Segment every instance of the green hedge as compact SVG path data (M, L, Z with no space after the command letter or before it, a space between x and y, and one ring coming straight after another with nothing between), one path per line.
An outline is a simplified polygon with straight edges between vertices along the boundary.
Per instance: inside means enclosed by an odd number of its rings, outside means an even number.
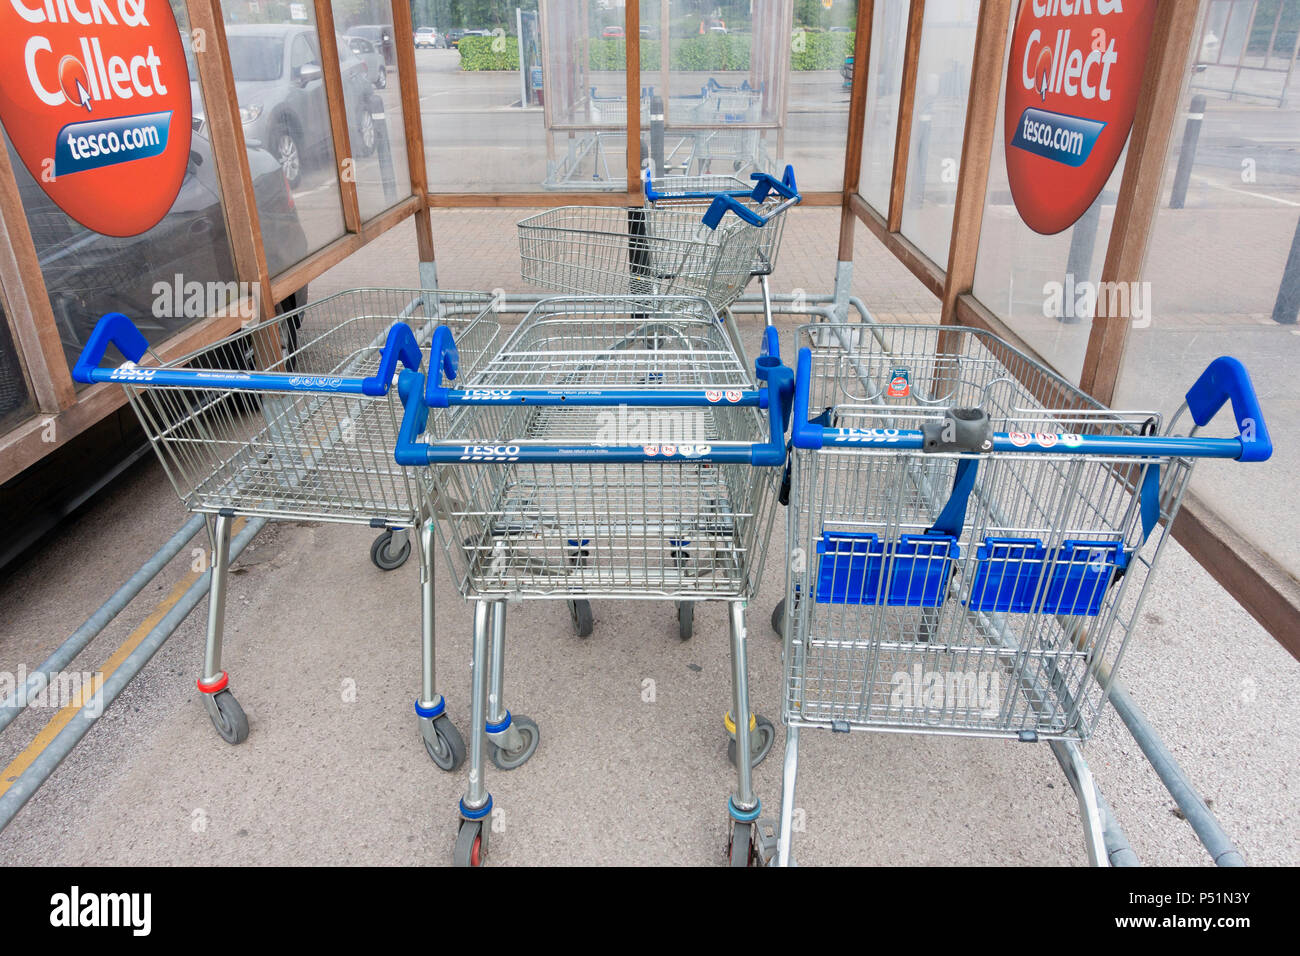
M708 34L678 38L672 41L671 69L703 72L750 69L751 36L747 34ZM790 64L793 71L839 70L845 58L853 52L855 36L851 33L807 33L793 39ZM493 37L465 37L459 44L462 70L518 70L518 41L513 37L506 37L506 49L499 54L492 51ZM594 71L621 71L626 65L626 41L621 38L594 38L589 41L589 68ZM640 56L642 71L660 70L661 49L657 40L642 42Z
M492 45L497 38L489 36L463 37L458 45L460 56L460 69L470 71L517 71L520 65L519 60L518 40L514 37L505 37L505 49L500 52L493 52Z
M751 35L723 34L710 34L682 38L672 43L671 69L686 71L747 70L750 66L750 49L752 45Z
M854 53L854 33L817 33L809 32L800 37L796 37L792 43L791 62L791 71L840 70L846 57Z

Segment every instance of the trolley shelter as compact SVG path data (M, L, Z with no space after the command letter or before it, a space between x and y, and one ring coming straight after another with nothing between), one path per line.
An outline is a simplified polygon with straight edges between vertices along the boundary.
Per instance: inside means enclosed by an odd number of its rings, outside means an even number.
M33 70L0 78L0 504L11 528L0 562L12 561L149 449L212 543L206 639L194 678L217 734L238 745L251 728L223 662L231 561L267 520L371 527L370 561L387 572L416 557L422 635L410 667L416 743L442 772L464 775L451 861L483 865L493 836L493 768L526 774L547 728L509 706L527 618L544 601L566 607L576 639L598 640L601 602L659 601L681 640L692 639L702 602L726 604L727 692L717 707L726 736L726 860L736 867L794 862L801 733L937 734L1046 743L1072 786L1089 863L1129 863L1134 856L1084 759L1084 746L1113 705L1217 862L1241 857L1120 683L1121 665L1169 551L1181 547L1293 656L1300 657L1300 592L1294 514L1276 514L1295 467L1293 359L1300 358L1300 168L1295 167L1300 0L1150 0L1095 14L1076 5L964 0L535 0L531 2L150 0L153 114L115 103L109 69L67 53L44 81L67 25L0 22L0 53L27 42ZM475 215L512 209L510 277L537 293L444 289L441 252ZM412 286L313 295L312 285L393 230L410 230ZM473 604L469 686L453 686L438 668L438 584ZM820 289L781 280L801 216L833 210ZM883 261L915 287L915 315L873 315L873 275ZM780 693L767 701L751 685L755 640L770 624L781 642ZM36 761L0 793L2 830L58 764ZM627 409L664 415L678 431L669 436L627 430ZM780 760L781 792L760 796L755 767ZM959 693L935 698L896 677L916 671ZM98 715L58 735L65 756ZM101 47L119 57L129 40L104 26ZM17 695L0 702L0 731L23 710ZM1221 242L1224 234L1256 237L1249 256ZM771 564L783 568L780 592L759 584Z

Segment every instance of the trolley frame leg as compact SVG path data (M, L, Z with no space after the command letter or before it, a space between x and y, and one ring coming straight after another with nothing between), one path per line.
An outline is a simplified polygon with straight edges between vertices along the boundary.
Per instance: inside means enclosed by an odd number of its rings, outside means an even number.
M208 620L202 679L201 684L214 685L222 680L224 673L221 667L223 644L225 607L228 581L231 530L234 519L234 514L224 509L216 516L213 530L214 550L209 597Z
M787 726L786 747L783 767L782 790L782 798L778 836L777 866L783 867L790 866L793 817L797 778L799 727L795 726Z
M419 704L426 708L432 708L443 702L436 689L435 631L436 589L435 582L434 529L431 519L421 524L419 532L419 567L421 579L422 613L421 651L422 655L422 684Z
M493 602L479 601L475 603L471 673L471 723L468 753L469 769L466 793L460 804L461 816L470 820L481 820L489 814L491 809L491 797L485 786L485 750L486 736L485 721L488 704L488 682L490 629L494 613Z
M490 635L490 668L488 678L487 706L485 722L485 730L488 740L497 747L509 751L516 751L522 745L521 735L504 703L504 671L505 663L506 601L495 601L492 605L492 613Z
M756 820L760 804L753 792L752 776L750 708L747 667L747 638L744 603L733 601L730 605L729 628L730 632L733 700L732 712L735 728L736 752L736 789L730 800L730 811L733 818L742 821Z
M426 519L418 525L416 537L421 583L421 648L422 666L421 693L415 704L418 725L428 753L440 770L455 771L464 757L464 743L446 712L446 699L437 691L436 674L436 627L435 622L436 598L434 536L435 532L432 519Z
M1086 848L1091 866L1108 867L1110 862L1105 843L1101 815L1094 781L1081 749L1076 742L1068 740L1051 740L1049 744L1076 794L1083 823Z

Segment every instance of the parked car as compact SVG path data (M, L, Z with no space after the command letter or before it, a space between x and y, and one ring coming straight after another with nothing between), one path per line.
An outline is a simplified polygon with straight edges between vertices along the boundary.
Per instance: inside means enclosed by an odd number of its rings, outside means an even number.
M458 48L460 40L466 37L490 37L494 35L493 31L481 29L472 29L470 30L455 31L459 33L452 45Z
M394 40L395 34L391 24L354 25L349 31L349 36L358 36L370 41L383 55L386 65L391 66L396 66L396 56Z
M332 156L332 137L317 35L314 27L285 24L239 24L226 27L231 62L246 141L264 146L278 159L292 188L302 182L304 168L310 160ZM374 89L363 65L343 38L337 39L346 112L354 156L367 156L375 150L376 134L369 101Z
M625 34L624 27L615 25L605 26L602 32L602 38L624 38Z
M382 52L370 41L362 37L352 35L344 38L351 50L352 54L360 60L365 68L367 77L377 89L387 88L387 66Z
M414 31L413 40L415 48L427 48L431 49L446 48L447 42L433 27L419 27Z
M455 29L446 32L446 41L449 48L456 48L459 42L469 31L462 29Z
M853 29L847 26L833 26L829 28L828 32L833 33L849 33L853 32Z

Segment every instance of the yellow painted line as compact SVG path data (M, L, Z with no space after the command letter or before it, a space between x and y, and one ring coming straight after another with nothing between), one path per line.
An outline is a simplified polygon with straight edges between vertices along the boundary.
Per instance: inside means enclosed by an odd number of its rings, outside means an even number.
M103 683L127 658L162 619L180 600L188 590L202 575L198 572L190 571L180 579L169 593L110 656L95 675L89 688L82 685L73 699L57 712L33 740L0 774L0 795L4 794L21 775L39 756L101 687ZM231 524L232 539L246 521L241 517Z

